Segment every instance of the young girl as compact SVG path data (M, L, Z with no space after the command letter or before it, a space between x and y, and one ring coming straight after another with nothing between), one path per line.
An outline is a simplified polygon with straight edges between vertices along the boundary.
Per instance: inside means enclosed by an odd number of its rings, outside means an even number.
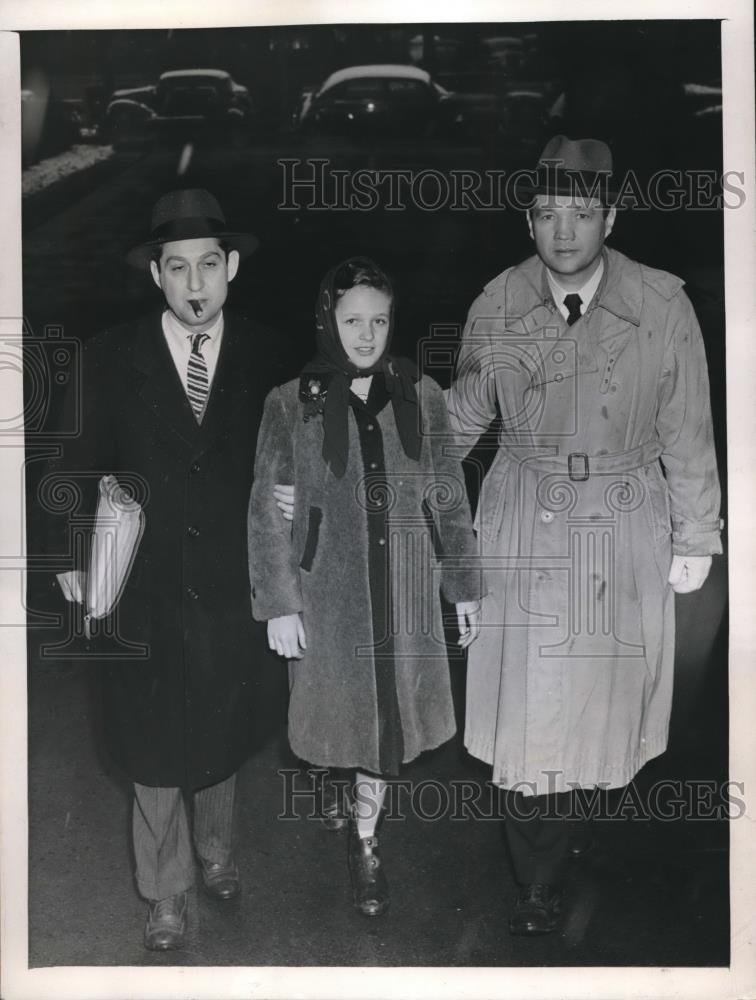
M444 452L452 440L443 393L429 377L419 378L412 362L389 354L393 322L393 289L387 276L369 259L353 258L332 269L322 282L317 307L316 355L297 379L273 390L267 398L258 444L249 520L250 570L254 616L268 622L269 646L290 662L289 742L295 754L317 766L355 770L348 858L356 908L367 915L379 915L388 905L388 885L378 856L375 832L388 778L423 751L439 746L454 734L455 726L438 589L456 608L462 648L474 641L479 629L480 571L475 569L475 544L461 463ZM282 519L272 492L276 483L295 483L296 501L293 524Z

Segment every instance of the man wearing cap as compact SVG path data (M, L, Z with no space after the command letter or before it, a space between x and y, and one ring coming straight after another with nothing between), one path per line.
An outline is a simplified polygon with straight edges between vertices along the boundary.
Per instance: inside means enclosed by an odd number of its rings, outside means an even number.
M242 259L258 245L255 236L229 231L217 200L206 191L188 189L168 193L154 206L150 238L128 254L129 262L149 274L164 296L163 306L140 320L98 335L85 345L81 392L67 404L81 407L81 432L52 473L70 476L83 490L81 510L93 513L98 478L109 473L134 483L146 516L144 533L114 619L117 641L103 657L104 735L114 759L134 783L133 836L137 888L149 902L144 941L147 948L162 950L184 946L188 891L194 883L195 850L205 892L223 901L239 893L240 877L232 850L232 822L236 772L250 752L255 686L267 655L264 632L251 618L248 593L246 518L258 429L265 395L284 375L273 359L280 354L270 333L224 310L228 289ZM68 601L85 601L86 575L79 567L58 576ZM192 801L193 836L190 829L185 798ZM62 517L56 530L65 537L69 527Z
M509 926L513 934L546 934L558 926L564 858L581 853L586 839L570 841L572 789L620 788L666 747L672 694L674 643L674 594L697 590L707 578L712 554L721 552L718 478L711 423L706 358L699 327L681 279L638 263L604 245L615 223L616 208L611 204L611 154L604 142L556 137L547 144L537 169L518 191L537 254L491 280L470 308L448 402L453 428L468 451L500 412L498 449L480 490L477 522L487 580L481 635L469 654L465 742L471 754L493 765L493 782L506 790L506 833L519 890Z

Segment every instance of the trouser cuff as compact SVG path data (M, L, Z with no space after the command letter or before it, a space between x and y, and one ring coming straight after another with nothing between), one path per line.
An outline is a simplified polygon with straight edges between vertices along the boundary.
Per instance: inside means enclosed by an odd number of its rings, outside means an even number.
M195 848L198 855L205 860L214 863L224 865L229 864L233 856L233 852L231 848L222 848L216 845L197 842Z
M159 883L145 881L137 878L136 883L139 894L146 900L158 900L167 898L188 890L194 886L194 876L193 872L182 877L177 877L171 880L165 880Z

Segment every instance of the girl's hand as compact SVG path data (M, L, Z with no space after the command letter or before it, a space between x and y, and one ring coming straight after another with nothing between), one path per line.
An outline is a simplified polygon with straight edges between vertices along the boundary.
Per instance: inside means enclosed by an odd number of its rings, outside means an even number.
M479 634L481 625L481 609L480 602L457 602L455 606L460 637L457 644L462 648L467 648L476 640Z
M289 660L301 658L306 647L306 639L301 614L298 613L279 617L269 620L267 625L268 641L270 649Z

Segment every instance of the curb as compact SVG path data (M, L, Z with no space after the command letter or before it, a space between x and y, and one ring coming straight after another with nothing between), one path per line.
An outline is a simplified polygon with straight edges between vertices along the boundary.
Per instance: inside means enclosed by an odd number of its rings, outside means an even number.
M105 180L130 166L144 155L129 156L115 153L110 157L57 180L42 190L22 198L22 232L26 233L45 222L53 216L61 212Z

